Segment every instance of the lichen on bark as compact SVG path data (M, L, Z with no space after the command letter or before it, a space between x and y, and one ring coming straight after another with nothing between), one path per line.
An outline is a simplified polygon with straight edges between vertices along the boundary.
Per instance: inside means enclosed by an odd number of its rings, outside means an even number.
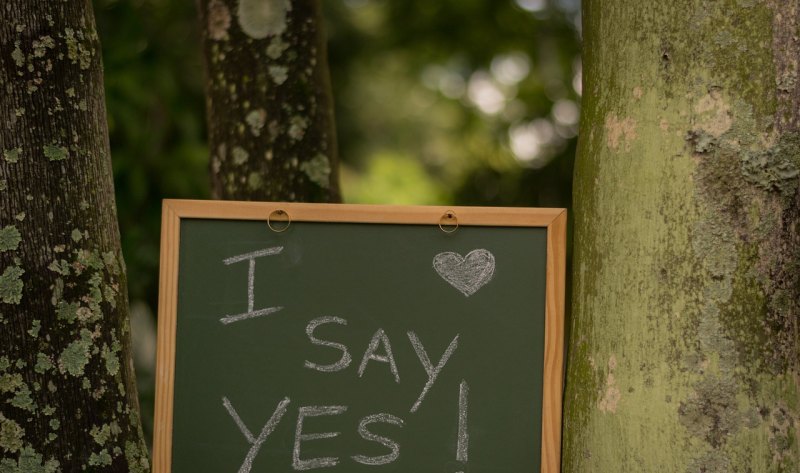
M140 426L135 378L131 361L126 279L120 248L108 143L99 43L89 0L61 2L30 0L4 2L0 27L0 161L0 393L0 472L145 471L148 467L147 453ZM99 446L90 435L94 426L113 426L106 442Z
M239 200L305 201L340 201L338 181L336 141L327 57L319 0L197 0L200 14L207 76L207 105L211 168L212 191L215 198Z
M643 7L638 1L585 1L584 6L584 99L575 183L575 287L565 410L564 471L710 472L714 471L793 472L800 468L800 270L800 171L797 65L799 1L781 2L682 0ZM595 360L607 359L615 354L614 384L621 394L615 411L608 410L609 371Z

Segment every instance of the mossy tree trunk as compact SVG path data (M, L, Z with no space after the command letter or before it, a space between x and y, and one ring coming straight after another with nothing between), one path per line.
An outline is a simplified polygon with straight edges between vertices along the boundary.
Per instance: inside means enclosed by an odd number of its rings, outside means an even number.
M100 48L90 1L7 0L0 5L0 275L0 472L149 471L146 448L141 432L134 374L131 362L126 280L117 224L105 111Z
M220 199L286 201L339 201L336 141L325 36L323 32L319 0L198 0L207 74L207 107L213 196Z
M679 0L643 3L637 0L585 0L584 5L584 100L575 184L575 231L573 321L565 403L564 472L800 472L800 199L797 186L800 169L800 81L798 75L800 8L798 0Z

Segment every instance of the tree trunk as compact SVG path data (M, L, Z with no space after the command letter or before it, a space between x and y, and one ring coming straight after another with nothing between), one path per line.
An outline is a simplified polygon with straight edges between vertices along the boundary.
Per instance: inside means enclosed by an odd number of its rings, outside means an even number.
M106 122L100 48L90 1L6 0L0 8L0 223L0 472L149 471L146 448L141 431L133 367L131 363L126 280L117 223Z
M220 199L286 201L339 201L336 141L325 37L323 33L319 0L198 0L207 73L207 107L213 196Z
M573 321L565 402L564 469L569 472L800 472L800 367L798 326L800 314L800 197L797 190L800 167L800 83L798 76L800 2L796 0L676 0L643 4L637 0L587 0L584 4L584 99L575 183L575 231Z

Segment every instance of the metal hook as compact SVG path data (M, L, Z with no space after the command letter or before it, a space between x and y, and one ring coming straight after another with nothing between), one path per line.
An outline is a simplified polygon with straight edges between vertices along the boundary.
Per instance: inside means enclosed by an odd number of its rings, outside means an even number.
M445 233L449 234L454 232L458 229L459 225L457 216L456 216L454 211L448 209L441 217L439 221L439 228ZM455 226L451 224L447 225L448 224L443 225L443 222L447 220L454 220ZM449 227L453 227L452 230L446 230L445 225Z
M285 210L279 209L272 211L268 216L267 222L268 226L272 231L277 233L281 233L287 230L291 224L292 220L288 213ZM273 215L280 216L286 216L287 220L286 221L286 225L282 228L275 227L272 223Z

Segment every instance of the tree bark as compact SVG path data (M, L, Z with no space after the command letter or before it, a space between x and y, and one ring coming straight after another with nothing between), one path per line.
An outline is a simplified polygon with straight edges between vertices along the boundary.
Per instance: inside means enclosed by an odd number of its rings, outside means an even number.
M339 201L336 140L325 36L323 32L319 0L198 0L207 74L207 107L213 196L220 199L286 201Z
M90 1L14 0L0 4L0 241L0 471L74 472L83 470L149 472L146 448L141 431L134 373L131 361L126 278L120 248L106 122L100 48Z
M636 0L586 0L584 5L584 94L574 196L575 214L573 320L565 401L564 472L800 472L800 256L798 175L800 171L800 83L798 76L800 1L680 0L642 3Z

